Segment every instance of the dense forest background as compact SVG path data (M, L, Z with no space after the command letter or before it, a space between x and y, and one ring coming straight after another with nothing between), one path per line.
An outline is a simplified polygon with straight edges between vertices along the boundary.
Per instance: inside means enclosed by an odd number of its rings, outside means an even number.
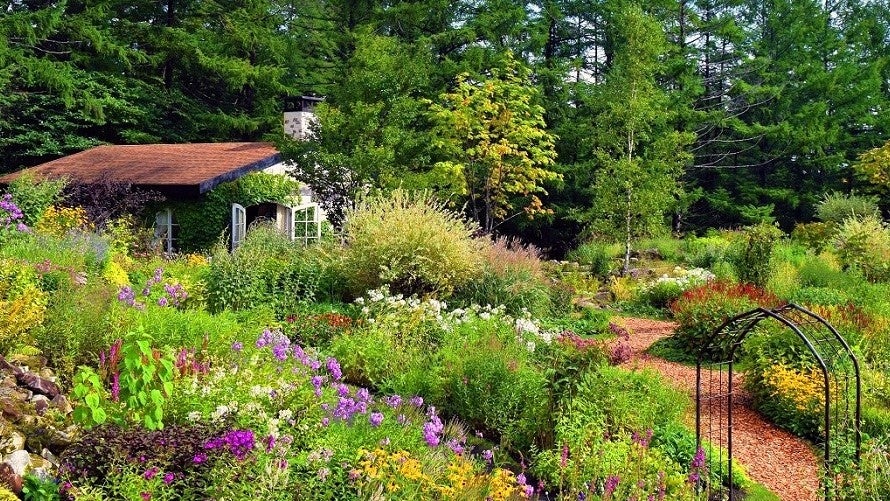
M435 189L447 197L450 186L437 169L454 151L442 147L442 111L461 99L461 82L485 82L506 72L515 77L494 98L521 106L538 106L557 155L533 181L546 191L515 189L501 194L496 231L520 236L557 252L577 243L606 209L597 205L597 179L609 166L625 137L633 136L633 149L645 167L655 169L667 157L682 168L665 213L656 214L665 228L681 232L775 220L785 228L812 218L813 204L828 191L861 189L851 167L862 153L885 143L890 133L890 1L734 0L560 0L535 2L479 1L264 0L62 1L24 0L3 3L0 19L0 173L26 167L102 143L200 142L267 139L277 141L289 157L321 168L302 171L333 198L400 186ZM286 96L325 96L315 141L296 145L281 136L282 99ZM451 200L460 207L462 194L456 191Z

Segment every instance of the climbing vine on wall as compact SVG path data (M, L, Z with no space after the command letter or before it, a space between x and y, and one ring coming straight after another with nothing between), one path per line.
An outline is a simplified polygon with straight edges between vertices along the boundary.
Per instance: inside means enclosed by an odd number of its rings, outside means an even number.
M286 176L271 174L263 172L253 172L235 181L221 184L203 196L199 200L186 202L177 202L171 205L175 220L179 226L178 249L184 252L192 252L207 249L217 242L222 234L228 230L231 214L231 204L237 203L246 207L265 202L288 204L292 204L299 195L300 183Z

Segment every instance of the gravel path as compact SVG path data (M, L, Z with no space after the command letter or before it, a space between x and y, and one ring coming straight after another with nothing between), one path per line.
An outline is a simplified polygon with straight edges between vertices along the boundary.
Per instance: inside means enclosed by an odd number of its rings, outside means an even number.
M750 477L765 486L785 501L804 501L820 499L819 492L820 461L808 442L781 429L766 420L750 407L749 401L743 397L733 400L733 436L734 458L744 465ZM694 400L696 375L695 368L667 361L645 353L646 349L656 341L669 335L677 327L673 322L628 318L625 323L630 332L630 344L634 355L625 365L631 368L650 368L659 372L677 388L688 392ZM737 382L741 385L741 377L736 373Z

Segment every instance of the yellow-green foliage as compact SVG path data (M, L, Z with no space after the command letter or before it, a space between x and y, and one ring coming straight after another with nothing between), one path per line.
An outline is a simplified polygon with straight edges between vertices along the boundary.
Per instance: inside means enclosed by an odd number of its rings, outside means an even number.
M0 501L17 501L20 499L16 495L4 487L0 486Z
M890 280L890 230L884 222L875 216L860 218L847 218L840 226L834 240L834 244L841 262L846 267L855 268L862 272L865 278L874 282Z
M355 209L348 212L344 228L347 239L347 247L344 258L344 273L353 294L358 294L388 284L392 292L407 294L441 293L446 295L475 277L481 270L480 243L472 238L475 228L427 194L412 194L397 189L389 195L364 201Z
M48 296L39 287L37 275L34 270L25 264L9 259L0 259L0 353L9 348L13 341L23 342L22 336L31 329L41 324L44 318Z
M90 225L85 210L79 207L74 208L54 205L45 210L35 228L38 233L58 237L62 237L70 231L76 229L89 229Z
M767 285L767 289L781 298L786 299L790 297L796 290L800 288L800 280L798 270L792 263L786 262L782 262L778 264Z
M127 264L127 257L115 254L111 259L107 260L103 270L102 275L109 283L119 287L131 285L128 274L125 268Z

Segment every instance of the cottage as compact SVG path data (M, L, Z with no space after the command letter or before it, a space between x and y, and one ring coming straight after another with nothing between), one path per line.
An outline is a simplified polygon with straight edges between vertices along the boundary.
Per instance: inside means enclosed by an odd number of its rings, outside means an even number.
M62 177L85 184L108 180L127 183L139 188L153 190L166 196L165 206L159 207L154 219L155 234L163 250L172 252L178 249L178 238L182 231L177 216L177 209L193 203L199 203L223 183L237 181L248 174L256 172L285 176L289 168L273 144L260 142L118 145L99 146L21 171L0 177L0 185L7 184L23 173L28 173L40 178ZM269 199L230 200L223 226L215 229L217 234L229 229L231 248L237 248L252 223L259 220L273 221L279 229L292 239L300 239L307 242L319 238L323 214L306 186L300 186L294 193ZM285 102L284 130L296 138L305 138L314 117L313 109L319 99L305 96Z

